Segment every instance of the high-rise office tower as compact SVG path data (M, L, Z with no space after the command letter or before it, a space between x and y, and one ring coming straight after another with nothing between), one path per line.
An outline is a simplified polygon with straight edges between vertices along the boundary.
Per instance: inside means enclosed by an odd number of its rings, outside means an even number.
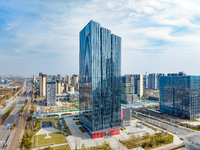
M165 76L165 74L163 73L158 73L156 77L157 83L157 88L159 91L160 87L160 78L161 76Z
M80 35L79 72L79 93L80 91L79 106L80 110L84 111L83 114L80 114L80 122L84 123L82 125L87 127L93 139L94 138L99 138L105 136L111 135L115 135L120 133L121 120L121 81L121 37L110 33L112 32L105 28L101 27L99 23L91 21L81 30Z
M36 83L36 78L34 74L33 77L33 83Z
M72 77L71 84L73 87L77 87L76 86L79 81L79 76L74 74Z
M77 92L79 89L79 83L76 83L76 87L75 88Z
M69 85L68 84L64 84L64 91L67 92L68 92L68 89Z
M161 76L160 79L160 111L166 113L178 116L182 118L191 119L195 119L200 118L200 76L187 76L184 74L174 75L176 74L168 74L168 76Z
M57 80L56 83L57 81L56 88L56 94L61 94L61 80Z
M46 96L46 74L43 74L42 77L42 85L43 91L42 89L43 92L42 96Z
M39 74L39 90L40 96L43 96L43 79L42 75L44 74L40 73Z
M144 75L138 74L129 74L125 75L122 79L122 92L125 93L130 93L134 94L132 93L139 95L137 96L142 97L144 93L146 86L146 77L145 79ZM125 91L127 92L124 92Z
M46 74L39 73L39 86L40 96L46 96Z
M69 86L71 84L70 75L66 75L66 82Z
M56 76L54 75L47 75L46 78L46 96L47 106L55 106L56 98Z
M150 74L148 76L148 88L153 89L153 90L157 89L157 75L154 73Z
M0 84L2 81L2 76L0 76Z

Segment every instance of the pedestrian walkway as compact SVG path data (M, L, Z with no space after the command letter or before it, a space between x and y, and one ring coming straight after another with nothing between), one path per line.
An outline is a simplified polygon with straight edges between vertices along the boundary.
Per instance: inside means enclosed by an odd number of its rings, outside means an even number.
M157 148L151 150L161 150L175 146L175 144L171 143L172 144L168 144Z
M56 147L66 145L68 145L68 143L63 143L61 144L56 144L54 145L41 147L32 149L30 150L36 150L43 149L51 147Z

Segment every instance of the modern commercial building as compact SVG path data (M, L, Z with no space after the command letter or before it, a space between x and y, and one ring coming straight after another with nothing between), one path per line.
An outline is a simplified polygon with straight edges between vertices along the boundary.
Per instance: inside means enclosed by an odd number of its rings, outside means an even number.
M171 75L160 77L160 110L161 112L170 114L178 116L182 118L191 119L193 119L200 118L200 76L185 76L185 74L181 74L183 75L175 75L169 76Z
M46 96L46 74L43 74L42 77L42 83L43 87L42 85L43 91L43 92L42 96Z
M121 107L122 119L122 123L123 127L130 126L131 124L131 108L129 106L125 105L122 104Z
M56 99L59 101L67 101L67 100L71 101L75 101L79 100L79 92L67 92L69 93L57 94L56 95Z
M66 75L66 82L69 86L71 84L70 75Z
M178 72L180 73L168 73L167 76L186 76L186 73L182 72Z
M61 94L61 80L57 80L56 83L56 94Z
M39 91L41 97L42 95L43 91L43 87L42 89L43 85L42 82L43 84L42 79L42 73L39 73Z
M127 104L128 103L133 103L133 101L137 100L138 97L135 91L135 81L134 77L127 75L123 76L122 75L121 94L121 103Z
M151 73L153 74L149 74L148 77L148 88L155 90L157 89L157 77L156 73Z
M64 91L64 87L65 89L64 84L65 83L61 82L61 85L60 90L62 94Z
M79 102L79 109L85 112L79 116L79 119L88 130L93 138L99 138L105 136L120 134L121 118L121 106L120 102L121 98L121 37L111 34L111 31L103 27L98 23L94 21L90 21L82 30L80 33L80 38L79 75L80 78L79 83L79 91L80 95Z
M138 74L129 74L122 77L122 96L123 98L123 94L136 94L140 97L144 97L143 96L146 86L146 79L144 75Z
M77 92L79 89L79 83L76 83L76 87L75 88Z
M68 91L68 87L69 88L68 84L64 84L64 90L67 94Z
M54 75L47 75L46 78L46 96L47 106L55 106L56 100L56 76Z
M39 86L40 96L46 96L46 74L39 73Z
M74 74L72 77L71 84L72 86L76 88L78 83L79 83L79 76Z
M73 86L68 86L68 92L74 92L75 91Z
M33 83L36 83L36 78L34 74L33 77Z
M155 90L159 90L159 85L160 87L159 82L160 84L160 78L161 76L165 76L165 74L163 73L152 73L148 75L148 88Z
M157 83L157 88L159 91L160 87L160 78L161 76L165 76L165 74L163 73L158 73L156 77Z

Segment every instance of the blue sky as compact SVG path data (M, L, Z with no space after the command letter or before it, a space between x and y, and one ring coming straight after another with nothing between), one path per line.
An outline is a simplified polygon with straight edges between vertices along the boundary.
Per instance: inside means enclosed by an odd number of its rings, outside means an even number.
M200 0L194 0L190 1L186 0L102 0L36 0L32 1L22 0L0 0L0 62L1 66L0 75L27 75L27 76L41 72L49 74L78 74L79 66L79 32L90 20L94 20L100 23L104 27L109 28L113 33L122 37L122 74L133 73L162 73L183 71L189 74L196 75L200 75L200 7Z

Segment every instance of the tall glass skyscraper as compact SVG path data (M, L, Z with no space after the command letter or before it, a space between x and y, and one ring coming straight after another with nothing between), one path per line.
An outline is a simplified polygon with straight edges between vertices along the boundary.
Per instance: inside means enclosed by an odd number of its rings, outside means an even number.
M160 111L166 113L178 116L182 118L191 119L200 118L200 76L172 76L168 75L170 76L161 76L160 79Z
M110 33L111 31L103 27L98 23L94 21L90 21L80 32L80 42L79 65L79 74L80 78L79 91L80 95L79 102L79 108L84 112L80 116L80 122L88 129L90 133L93 138L98 138L109 135L115 135L120 133L121 117L121 106L120 102L121 98L121 37Z

